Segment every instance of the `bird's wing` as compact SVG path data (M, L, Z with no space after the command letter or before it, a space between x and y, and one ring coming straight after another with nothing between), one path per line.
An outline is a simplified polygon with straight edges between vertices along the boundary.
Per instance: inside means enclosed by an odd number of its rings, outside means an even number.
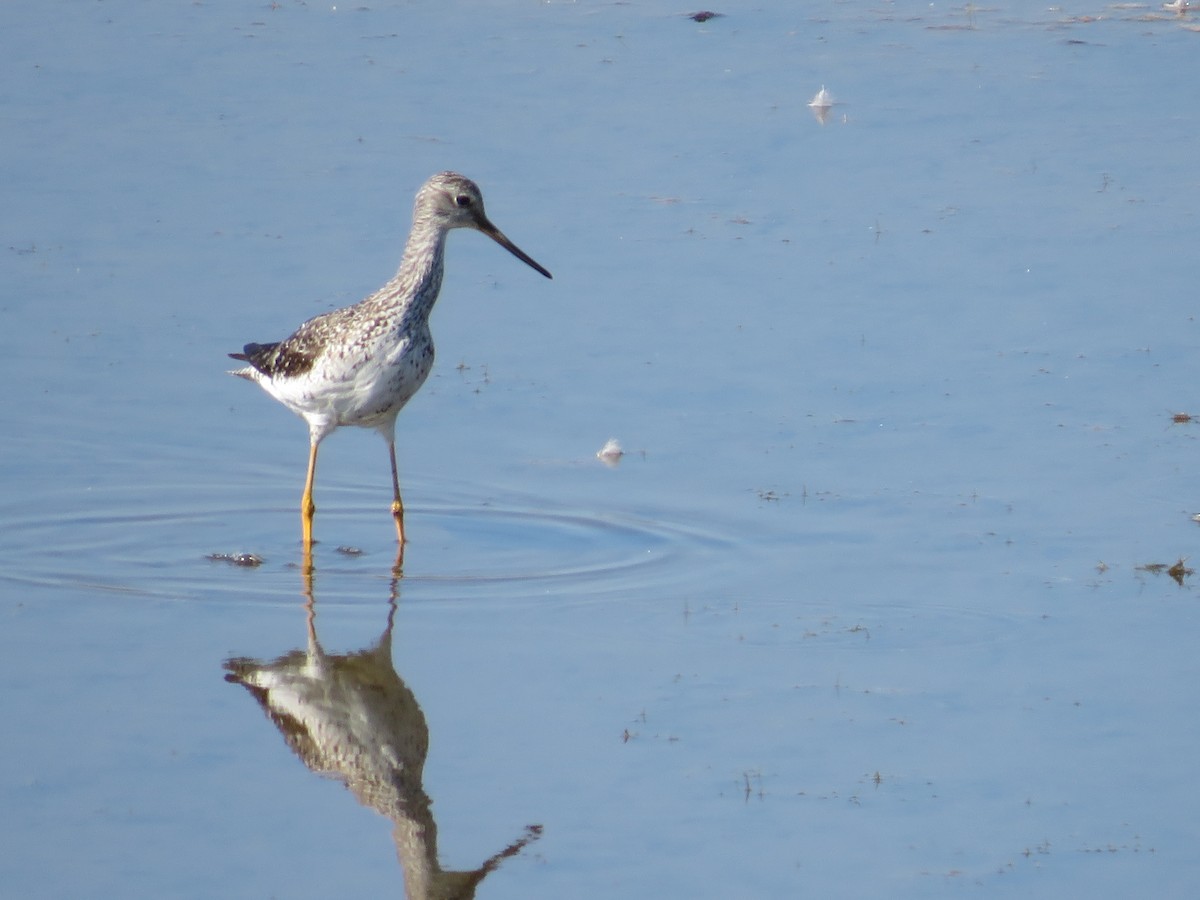
M262 344L252 343L245 345L242 353L229 353L230 358L246 361L255 369L269 377L292 377L306 373L312 368L317 354L314 347L298 333L283 342Z

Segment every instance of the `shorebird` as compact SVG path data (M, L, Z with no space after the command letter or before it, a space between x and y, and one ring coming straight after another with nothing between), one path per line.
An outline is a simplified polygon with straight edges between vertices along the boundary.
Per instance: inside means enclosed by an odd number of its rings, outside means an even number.
M470 228L485 234L548 279L553 275L516 246L487 218L480 190L472 180L453 172L443 172L430 178L416 194L412 226L398 271L386 285L359 303L312 317L282 342L249 345L229 356L249 364L229 373L255 382L309 425L310 443L306 480L301 500L302 537L306 554L311 550L314 512L313 488L319 443L341 425L375 429L388 444L393 488L392 511L402 558L405 539L402 504L395 454L395 423L399 412L427 379L434 361L434 344L427 319L442 287L446 237L453 228Z

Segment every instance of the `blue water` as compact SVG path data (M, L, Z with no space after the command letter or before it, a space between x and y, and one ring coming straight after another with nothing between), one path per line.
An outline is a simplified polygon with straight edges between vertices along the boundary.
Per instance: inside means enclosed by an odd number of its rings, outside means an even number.
M1200 735L1186 697L1199 676L1194 574L1159 571L1195 554L1195 423L1198 356L1194 65L1200 20L1147 5L978 8L834 3L727 7L703 24L665 3L316 4L274 3L0 5L0 280L0 422L0 710L9 726L0 778L0 887L13 896L323 897L401 891L416 858L393 837L394 818L300 760L248 691L223 679L230 658L271 662L308 647L307 616L332 667L385 639L392 669L361 676L361 695L415 698L404 740L429 739L419 778L400 791L406 815L431 798L438 867L469 873L540 825L542 834L483 878L478 897L745 896L1180 896L1197 882L1191 757ZM284 337L305 317L361 299L395 271L419 183L446 168L478 180L495 223L556 276L547 282L478 235L454 233L434 328L439 364L398 422L398 450L411 540L396 584L386 446L370 432L339 432L322 446L313 583L300 575L298 503L307 448L305 425L253 386L224 375L229 350ZM837 101L822 126L806 104L824 84ZM614 468L594 456L611 436L628 452ZM254 568L209 558L242 553L262 559Z

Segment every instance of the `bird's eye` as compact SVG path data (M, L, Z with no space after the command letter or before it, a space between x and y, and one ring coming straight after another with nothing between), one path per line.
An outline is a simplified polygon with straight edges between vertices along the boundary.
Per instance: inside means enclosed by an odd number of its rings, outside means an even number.
M456 205L460 208L465 208L470 207L472 203L472 199L469 195L463 194L458 194L455 199Z

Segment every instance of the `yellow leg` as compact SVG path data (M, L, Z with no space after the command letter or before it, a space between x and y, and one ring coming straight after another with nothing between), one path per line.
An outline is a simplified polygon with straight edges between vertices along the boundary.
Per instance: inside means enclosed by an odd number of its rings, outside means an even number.
M313 519L315 512L315 504L312 497L318 444L314 441L310 446L310 450L305 488L301 501L301 511L303 544L306 555L311 554Z
M400 549L402 554L405 541L403 520L404 512L399 486L394 439L389 444L389 451L394 494L392 505L392 513L395 522Z

